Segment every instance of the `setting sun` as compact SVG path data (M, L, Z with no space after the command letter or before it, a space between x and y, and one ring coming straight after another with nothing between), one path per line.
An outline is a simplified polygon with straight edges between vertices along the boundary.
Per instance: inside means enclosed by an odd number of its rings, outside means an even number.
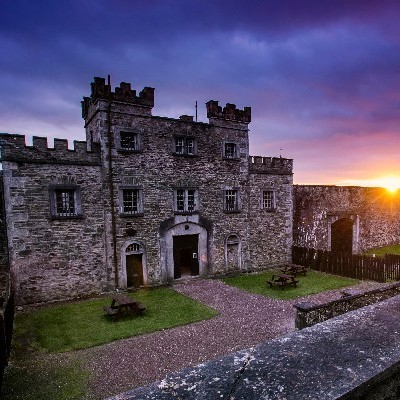
M385 177L376 180L377 186L383 187L387 189L389 192L393 193L397 191L400 187L400 178L394 177Z

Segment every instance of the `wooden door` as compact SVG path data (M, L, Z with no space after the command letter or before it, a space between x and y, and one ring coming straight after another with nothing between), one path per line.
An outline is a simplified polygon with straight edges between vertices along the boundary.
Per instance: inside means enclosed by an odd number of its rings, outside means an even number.
M126 256L126 267L127 283L127 287L140 287L143 283L143 275L142 254L132 254Z

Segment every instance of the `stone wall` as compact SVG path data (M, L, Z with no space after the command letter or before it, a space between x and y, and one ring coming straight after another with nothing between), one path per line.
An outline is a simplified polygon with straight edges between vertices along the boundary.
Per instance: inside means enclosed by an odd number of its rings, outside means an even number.
M303 329L337 316L348 312L386 299L400 294L400 283L394 283L381 288L369 291L355 293L351 291L347 292L346 290L343 291L344 297L340 299L317 305L309 302L303 302L293 305L296 309L296 318L295 325L297 329Z
M54 162L47 163L48 155L59 150L48 149L44 146L37 146L39 140L35 140L33 147L20 147L21 161L15 162L19 151L10 151L6 143L2 145L2 157L6 203L7 223L7 230L9 242L10 266L14 280L17 303L32 303L77 297L104 290L107 284L104 244L104 226L100 169L95 160L99 160L99 154L86 153L86 144L77 150L62 150L60 156L49 158ZM52 219L50 207L50 187L58 184L75 184L80 187L82 195L82 216L74 219ZM10 135L4 138L9 141Z
M371 248L400 243L400 194L390 194L386 189L380 188L354 187L326 186L313 186L293 185L294 195L293 240L295 246L310 247L329 251L331 245L330 230L331 224L341 218L350 218L353 222L353 253L359 253Z

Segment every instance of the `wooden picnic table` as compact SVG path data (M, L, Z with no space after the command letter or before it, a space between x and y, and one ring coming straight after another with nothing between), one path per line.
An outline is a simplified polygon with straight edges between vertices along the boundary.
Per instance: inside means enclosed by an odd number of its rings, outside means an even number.
M296 278L292 275L284 274L274 274L269 281L267 279L267 282L271 288L273 285L280 286L283 290L286 286L291 285L295 287L296 287L297 283L299 283L299 281L295 279Z
M109 315L115 316L119 316L123 314L127 314L142 315L145 309L145 307L139 302L126 295L118 293L115 293L111 295L112 302L111 300L111 306L103 306L104 311Z
M308 269L305 267L300 265L292 264L288 264L281 268L281 272L296 276L298 274L302 274L305 276L307 273Z

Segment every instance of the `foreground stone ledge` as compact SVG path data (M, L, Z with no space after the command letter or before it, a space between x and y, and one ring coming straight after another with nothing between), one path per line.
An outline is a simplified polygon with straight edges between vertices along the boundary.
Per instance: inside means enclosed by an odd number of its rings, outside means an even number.
M397 399L400 392L400 295L384 301L356 310L286 336L263 343L253 348L237 352L216 360L198 365L167 376L162 382L155 383L115 396L111 400L180 399L270 399L290 400L313 399L339 399L346 400L355 399L372 400L379 399L392 400Z

